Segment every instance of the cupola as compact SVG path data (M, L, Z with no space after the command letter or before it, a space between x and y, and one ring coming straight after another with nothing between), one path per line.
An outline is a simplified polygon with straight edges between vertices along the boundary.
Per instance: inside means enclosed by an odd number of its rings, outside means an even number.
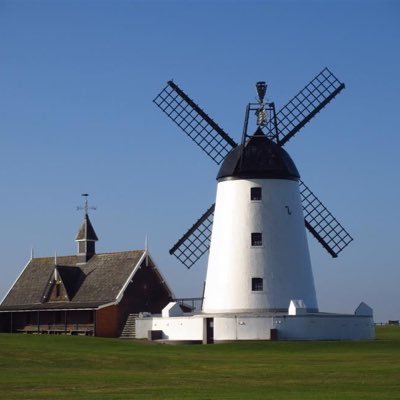
M80 207L84 210L84 218L80 226L79 230L75 239L78 245L77 251L78 259L78 264L86 263L95 253L95 243L98 239L92 224L89 217L88 212L89 207L86 198L84 207ZM81 196L88 196L86 194Z

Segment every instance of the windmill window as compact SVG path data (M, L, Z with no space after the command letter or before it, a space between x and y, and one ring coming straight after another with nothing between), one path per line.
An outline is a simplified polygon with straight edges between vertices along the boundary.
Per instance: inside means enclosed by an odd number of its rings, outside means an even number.
M263 289L263 279L261 278L255 277L253 278L252 279L252 291L262 291Z
M262 246L262 233L258 232L253 232L251 235L251 245L254 246Z
M250 193L251 201L261 201L262 199L262 188L260 187L252 187Z

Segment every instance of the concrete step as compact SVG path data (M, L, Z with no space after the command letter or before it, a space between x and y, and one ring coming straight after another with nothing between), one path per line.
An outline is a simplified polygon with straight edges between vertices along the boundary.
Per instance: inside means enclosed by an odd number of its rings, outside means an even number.
M136 319L138 316L138 314L129 314L126 321L121 333L120 338L125 339L131 339L135 338L136 334Z

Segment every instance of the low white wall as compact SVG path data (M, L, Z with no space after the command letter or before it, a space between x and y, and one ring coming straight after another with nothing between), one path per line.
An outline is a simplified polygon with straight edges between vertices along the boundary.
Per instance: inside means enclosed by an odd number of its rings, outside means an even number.
M171 317L165 318L161 317L139 318L136 321L136 338L148 338L148 331L153 330L160 330L163 332L162 339L174 341L203 341L203 318L196 316L187 316L185 317Z
M218 341L231 340L270 340L270 329L274 328L272 318L268 317L238 316L234 316L230 317L214 317L214 340Z
M365 340L375 338L373 317L332 314L318 314L274 317L270 316L228 315L221 316L208 314L203 315L165 318L159 317L137 318L136 323L136 338L147 338L149 330L159 330L163 332L162 339L176 341L202 341L205 333L204 324L204 318L214 318L214 341L252 340L269 340L271 329L278 329L278 340Z
M278 340L366 340L375 338L373 318L348 315L306 315L274 317L235 316L229 317L214 317L214 338L217 341L230 340L269 340L271 329L278 329Z
M345 315L326 314L328 315L311 315L289 316L274 318L273 325L278 331L278 340L366 340L375 338L374 322L372 317Z
M136 318L136 327L135 325L136 332L135 337L138 339L147 339L148 337L148 331L152 330L153 321L153 317L146 317L144 318Z

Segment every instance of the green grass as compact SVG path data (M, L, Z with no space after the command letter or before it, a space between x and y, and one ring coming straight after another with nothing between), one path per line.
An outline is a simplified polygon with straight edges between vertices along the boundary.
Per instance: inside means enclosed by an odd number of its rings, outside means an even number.
M266 399L341 399L389 399L400 398L400 326L377 327L377 340L360 342L251 342L213 345L168 345L88 337L19 335L0 334L0 396L1 400L28 399L94 399L98 400L109 399L237 399L243 400Z

